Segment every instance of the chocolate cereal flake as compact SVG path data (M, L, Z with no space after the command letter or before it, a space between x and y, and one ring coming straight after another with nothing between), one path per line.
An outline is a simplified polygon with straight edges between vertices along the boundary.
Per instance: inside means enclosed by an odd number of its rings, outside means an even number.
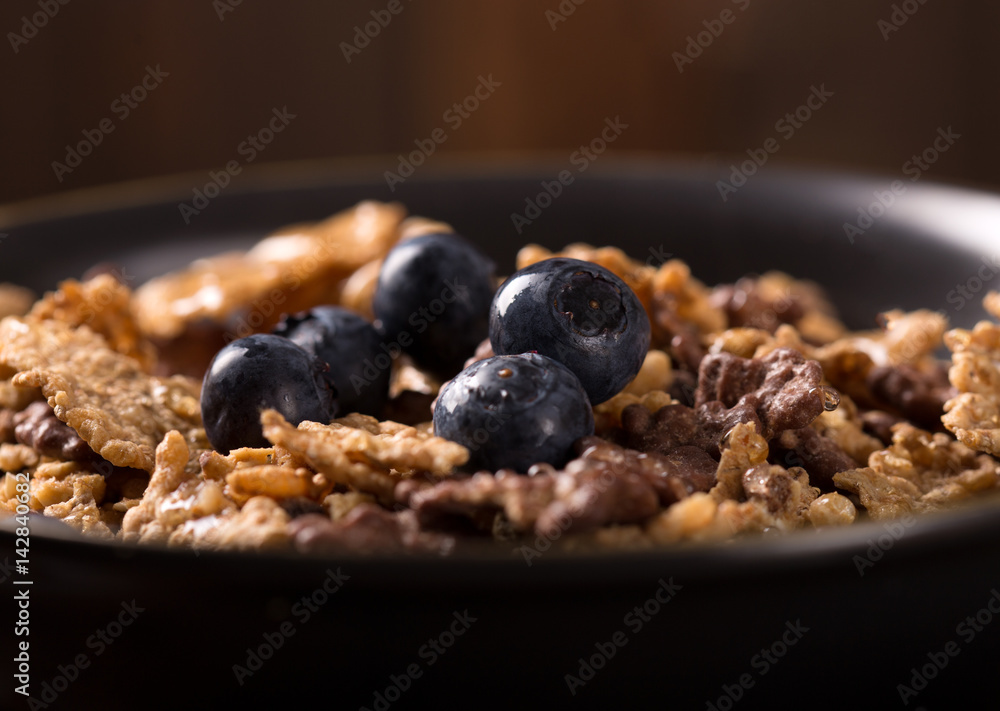
M413 511L407 510L391 512L371 503L363 503L351 509L342 519L334 521L324 516L312 514L305 515L295 519L289 525L289 531L297 550L308 553L334 553L347 551L364 553L417 552L447 554L455 547L455 539L449 535L422 530Z
M720 401L727 409L742 406L751 408L760 422L762 435L768 439L785 430L805 427L825 410L825 392L821 387L823 372L818 362L805 359L802 355L789 349L779 349L760 359L745 359L727 354L710 355L705 358L700 369L696 405L700 406L713 401Z
M17 441L34 449L40 454L57 459L85 462L92 461L97 458L90 446L70 427L56 417L51 407L44 401L36 401L19 413L13 416Z
M502 512L514 532L533 533L553 540L568 532L579 533L610 524L624 524L646 520L664 505L678 501L697 491L707 491L715 482L715 462L701 450L692 447L678 449L670 456L642 453L611 444L596 437L587 437L578 442L579 456L568 463L562 471L543 466L532 476L522 476L512 472L478 473L467 479L445 481L415 493L409 500L421 524L432 528L446 526L457 517L492 526L492 520L478 519L478 513L484 509Z

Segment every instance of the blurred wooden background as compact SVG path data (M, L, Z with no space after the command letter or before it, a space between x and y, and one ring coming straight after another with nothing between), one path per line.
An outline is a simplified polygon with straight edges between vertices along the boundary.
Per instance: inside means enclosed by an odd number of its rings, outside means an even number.
M0 203L91 185L184 171L218 170L233 159L245 162L237 146L268 124L273 109L285 107L295 116L253 162L373 154L393 156L443 128L447 138L434 155L466 151L553 151L567 154L599 135L606 118L619 117L627 126L611 150L694 154L712 160L742 159L772 136L780 141L774 164L801 164L900 176L905 161L932 145L938 129L950 127L961 136L927 173L927 178L1000 190L995 162L1000 153L997 40L1000 33L1000 4L981 0L829 1L805 0L584 0L509 0L500 4L454 0L263 1L255 0L110 1L4 0L0 21L6 40L0 48ZM66 159L66 146L77 144L104 119L114 128L79 166L58 178L52 164ZM774 126L822 84L834 95L786 140ZM482 75L500 84L458 127L444 113L474 91ZM149 66L168 75L127 113L115 101L141 83ZM675 55L707 27L723 30L679 73ZM372 11L388 23L347 61L344 42L354 44L358 27L374 30ZM886 30L894 11L907 22Z

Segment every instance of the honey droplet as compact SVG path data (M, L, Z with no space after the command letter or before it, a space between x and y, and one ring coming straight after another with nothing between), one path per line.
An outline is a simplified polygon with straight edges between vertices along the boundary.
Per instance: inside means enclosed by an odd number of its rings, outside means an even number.
M829 411L836 410L840 403L841 397L837 390L828 386L821 386L810 391L810 394L818 391L822 396L824 410Z
M600 303L595 299L591 299L589 302L589 307L594 310L596 310L600 308Z
M513 371L509 368L504 368L500 369L497 373L498 377L503 378L508 378L513 376Z

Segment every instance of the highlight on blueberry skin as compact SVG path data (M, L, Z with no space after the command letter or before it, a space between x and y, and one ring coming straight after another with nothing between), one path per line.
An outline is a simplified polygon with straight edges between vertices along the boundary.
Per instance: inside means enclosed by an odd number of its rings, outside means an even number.
M594 419L590 401L576 376L557 361L534 352L515 355L496 356L474 363L442 386L434 407L433 420L435 434L463 445L470 450L470 458L466 468L472 471L508 468L524 474L533 464L545 462L557 467L563 466L572 456L572 447L575 440L594 433Z
M271 332L289 339L327 364L329 369L324 374L338 392L339 410L342 415L355 412L382 418L388 398L391 369L391 361L388 349L384 350L381 336L366 318L348 309L336 306L319 306L304 312L284 316Z
M561 362L578 377L593 404L604 402L619 392L638 374L650 345L650 321L636 294L616 275L597 264L569 258L551 258L531 265L514 273L499 288L491 304L489 334L494 352L499 355L536 351Z
M213 448L224 453L240 447L270 447L263 435L259 415L263 409L276 409L291 423L296 425L305 420L329 423L337 414L336 392L323 374L327 365L288 339L270 334L256 334L230 342L216 354L203 379L201 394L201 411L206 434Z
M381 267L373 300L373 313L387 343L396 345L412 357L414 362L440 379L450 378L462 369L465 361L474 354L476 346L487 337L490 305L494 291L494 264L480 250L456 234L429 234L402 241L390 250Z

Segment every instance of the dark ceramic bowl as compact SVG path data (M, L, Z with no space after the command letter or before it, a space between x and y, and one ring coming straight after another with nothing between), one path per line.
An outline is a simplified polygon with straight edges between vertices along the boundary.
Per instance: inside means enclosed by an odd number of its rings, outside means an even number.
M362 708L761 708L949 708L994 686L1000 667L1000 502L991 499L907 525L868 523L842 529L634 553L563 556L549 550L530 565L513 549L445 558L211 554L97 543L36 523L31 530L29 575L17 574L14 534L0 533L5 629L16 628L15 594L30 590L30 637L5 635L2 670L28 640L30 692L49 708ZM246 245L282 224L320 218L365 198L400 200L414 213L443 219L483 246L509 272L518 246L532 241L556 248L575 241L618 245L640 259L682 258L709 285L774 268L821 282L851 327L871 327L878 312L892 307L941 309L958 325L969 326L983 315L977 298L996 285L1000 198L967 190L909 182L886 209L870 208L890 193L892 180L770 170L755 176L724 202L715 183L728 172L716 166L645 160L601 160L550 199L540 197L567 166L556 162L501 165L476 161L425 166L391 192L382 177L393 161L277 167L242 174L186 223L179 206L210 180L208 174L85 193L0 209L0 278L43 290L99 261L116 261L138 281L224 247ZM13 693L12 673L4 673L4 708L24 708L25 700ZM860 235L844 224L868 224L859 209L876 217Z

